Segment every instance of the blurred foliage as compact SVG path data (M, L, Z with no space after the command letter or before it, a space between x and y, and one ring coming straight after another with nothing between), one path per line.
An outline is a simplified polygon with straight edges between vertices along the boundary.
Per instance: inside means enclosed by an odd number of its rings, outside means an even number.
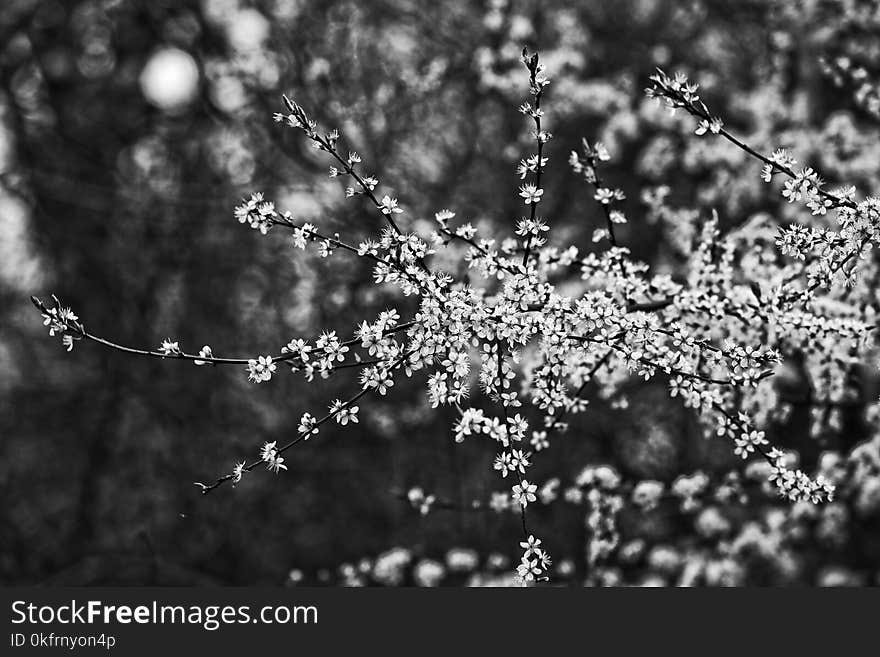
M127 344L153 347L168 335L194 350L206 342L227 353L265 353L292 338L332 328L347 336L353 323L388 303L361 262L292 256L287 239L260 237L235 223L231 210L241 197L258 190L331 231L363 236L377 226L360 201L347 201L318 153L271 121L284 91L327 126L334 126L407 208L416 229L443 206L496 231L509 231L522 210L514 170L527 134L516 108L526 87L518 57L523 44L540 50L553 80L546 105L552 141L545 210L557 239L587 248L600 213L564 163L581 137L602 139L615 155L608 176L629 192L632 218L647 215L638 201L642 187L668 184L676 205L706 212L715 207L728 228L762 212L785 213L739 154L687 138L691 128L644 101L640 90L655 66L686 68L731 127L763 146L786 145L831 177L877 192L880 141L870 113L821 72L820 55L878 63L877 25L872 16L851 18L867 3L807 1L509 0L443 2L323 0L4 0L0 9L0 261L0 495L0 580L6 583L281 583L293 565L313 572L399 544L440 551L461 543L485 551L514 542L518 528L509 518L451 510L421 517L393 493L417 484L459 502L487 497L494 486L490 447L452 444L449 413L430 412L418 387L366 404L356 430L326 431L291 455L286 476L256 476L203 498L191 482L216 476L263 442L291 435L303 410L318 411L353 387L340 376L313 386L283 375L267 386L249 386L243 371L132 359L85 344L69 355L47 338L26 296L51 290L75 308L89 330ZM630 410L614 410L600 399L536 465L575 475L588 462L610 461L630 476L665 480L695 468L722 469L734 463L725 446L706 444L681 410L653 389L632 390ZM584 559L582 514L537 514L542 534L556 537L555 555ZM677 256L649 222L631 221L620 237L640 257L672 269ZM824 438L823 447L850 447L866 433L855 411L844 431ZM796 416L781 441L817 458Z

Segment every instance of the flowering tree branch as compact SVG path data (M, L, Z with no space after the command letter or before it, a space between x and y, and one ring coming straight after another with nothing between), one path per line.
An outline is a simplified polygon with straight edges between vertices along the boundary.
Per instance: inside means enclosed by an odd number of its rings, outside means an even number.
M498 450L490 467L513 485L493 497L491 507L516 509L523 533L517 574L524 584L547 578L551 562L546 544L529 530L527 507L554 496L558 479L539 484L529 473L534 455L549 447L549 435L567 431L569 417L586 409L588 383L605 398L623 401L622 386L631 379L658 380L699 419L706 435L728 439L736 456L766 463L768 484L790 501L827 502L835 492L833 482L795 468L786 454L770 446L765 429L783 405L771 377L786 359L803 352L811 369L839 392L854 358L868 353L876 323L876 299L848 297L865 250L878 239L880 199L855 200L855 190L827 191L813 169L795 170L793 158L783 150L766 157L726 131L700 100L695 86L682 76L654 75L649 93L698 119L697 135L718 134L764 164L764 180L783 174L783 199L802 203L815 217L833 213L840 229L795 224L781 230L775 244L759 244L745 229L722 234L716 214L702 223L683 269L675 276L654 272L619 243L614 229L625 222L622 190L605 187L597 169L612 156L602 144L582 141L582 152L573 152L568 163L589 185L605 216L605 226L593 236L597 245L607 236L607 247L581 254L577 247L549 244L549 226L537 213L546 165L545 90L550 81L537 55L523 52L531 99L519 107L532 124L536 150L522 159L516 172L524 183L517 192L529 209L508 238L486 237L470 223L454 225L455 213L445 208L434 213L435 231L426 238L406 231L396 218L403 212L395 198L377 191L379 180L363 171L360 155L339 151L339 131L322 132L302 107L284 95L285 112L274 115L277 122L300 132L331 159L330 177L351 179L346 197L364 196L384 219L378 233L356 244L277 208L257 193L234 210L236 219L265 235L275 226L291 231L293 249L313 249L324 259L339 249L371 262L374 283L394 288L418 305L408 322L393 308L356 327L354 339L343 341L332 330L312 339L293 339L275 355L252 358L220 358L207 346L197 353L186 352L168 338L156 351L126 347L89 333L74 312L55 299L52 308L33 298L51 335L60 337L68 351L81 339L127 354L213 364L245 364L251 382L269 382L282 361L309 380L343 369L357 369L361 388L345 401L335 400L321 417L303 413L294 439L278 447L278 440L264 443L257 458L236 463L231 472L199 486L204 494L228 482L233 484L262 464L275 473L288 469L283 454L333 421L342 426L358 423L359 402L369 394L386 395L400 377L423 375L430 407L451 406L458 411L452 439L486 441ZM578 483L590 505L590 564L600 563L615 542L615 518L622 504L620 480L598 467L585 471ZM438 249L450 249L469 270L466 278L430 266ZM417 508L453 508L440 497L410 491L407 498ZM842 403L842 392L822 400L827 406ZM470 399L475 387L491 405Z

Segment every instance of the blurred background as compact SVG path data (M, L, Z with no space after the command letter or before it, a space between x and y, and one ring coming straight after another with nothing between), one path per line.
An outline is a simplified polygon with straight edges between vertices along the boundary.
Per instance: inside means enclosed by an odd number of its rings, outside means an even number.
M405 315L413 305L371 285L369 269L354 258L321 259L296 251L280 233L263 237L236 222L231 210L253 191L262 191L281 208L356 240L377 228L362 202L344 199L343 182L326 178L328 162L293 131L271 121L286 92L327 128L335 127L407 211L405 224L426 233L432 213L447 206L492 234L508 234L522 209L514 167L529 145L527 125L516 109L528 90L519 55L524 45L539 49L552 81L546 96L547 126L554 134L542 210L552 223L554 241L588 250L602 214L565 162L582 137L605 142L612 154L605 178L628 192L628 223L619 237L640 258L671 272L682 259L674 238L678 218L718 212L725 230L768 212L782 222L797 216L758 178L759 166L719 141L692 139L693 124L645 100L642 90L655 67L686 70L730 129L766 151L785 145L828 177L877 192L880 145L873 71L880 66L880 19L874 2L828 1L497 0L434 2L403 0L4 0L0 5L0 411L0 582L7 584L269 584L364 581L376 555L405 564L424 558L459 571L462 554L496 566L515 554L519 523L510 514L442 509L423 517L398 494L416 485L462 505L502 487L490 467L494 452L488 444L453 444L449 411L430 412L419 384L363 404L358 427L328 429L291 454L283 477L258 473L203 498L192 481L214 479L268 440L289 440L303 411L319 413L355 387L344 375L310 385L281 371L269 385L249 385L243 368L210 368L127 356L82 343L69 355L45 331L27 296L54 293L77 312L89 331L124 344L154 349L167 336L192 352L209 343L218 354L274 353L290 339L334 329L348 338L357 322L393 304ZM535 467L573 478L590 463L610 463L627 479L669 482L684 472L725 473L736 463L727 445L705 440L662 387L633 385L627 411L597 400ZM875 584L880 573L880 477L872 492L811 517L809 535L780 546L771 512L787 514L770 496L722 513L728 539L753 526L767 528L735 584ZM717 552L717 525L709 529L662 510L624 522L624 540L643 542L631 577L673 583L688 554ZM574 582L585 571L584 507L558 505L538 510L534 522ZM858 404L838 431L812 437L798 412L776 437L813 468L825 449L845 454L871 437ZM643 191L664 186L681 215L655 216L641 200ZM793 366L787 381L797 396L799 374Z

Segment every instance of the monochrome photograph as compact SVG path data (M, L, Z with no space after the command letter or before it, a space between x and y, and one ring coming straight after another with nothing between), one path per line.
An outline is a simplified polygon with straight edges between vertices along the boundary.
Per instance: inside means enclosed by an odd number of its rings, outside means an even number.
M880 1L865 0L1 0L0 7L0 583L5 587L271 587L291 597L314 587L582 589L613 587L871 587L880 585L880 68ZM238 609L238 621L198 613L187 623L308 623L320 613L301 598L265 618ZM126 623L120 613L83 600L83 617ZM47 623L22 602L11 622ZM110 647L87 639L55 639L52 647ZM165 623L161 601L135 622Z

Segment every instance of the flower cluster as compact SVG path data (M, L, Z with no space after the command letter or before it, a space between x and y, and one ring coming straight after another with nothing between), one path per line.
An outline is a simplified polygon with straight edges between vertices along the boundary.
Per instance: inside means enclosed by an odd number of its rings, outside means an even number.
M548 554L541 548L542 541L530 534L524 541L520 542L520 546L523 550L520 563L517 567L517 574L520 579L525 582L530 582L540 578L547 579L545 574L552 563L552 561Z
M49 336L60 336L64 347L69 352L73 350L74 341L82 339L85 335L85 330L78 317L69 307L63 307L58 299L53 294L54 307L48 309L36 296L30 299L41 313L43 320L43 325L48 327Z
M248 224L252 228L266 235L278 216L273 202L264 201L262 193L253 193L250 198L241 205L235 208L235 215L239 222Z
M271 356L259 356L258 358L249 360L247 368L249 380L255 383L259 383L269 381L277 368Z
M284 457L280 456L279 451L276 447L277 441L265 442L261 449L260 456L261 460L266 463L267 469L276 473L283 469L287 471L287 467L284 463ZM233 478L240 481L244 467L237 463L233 471Z

